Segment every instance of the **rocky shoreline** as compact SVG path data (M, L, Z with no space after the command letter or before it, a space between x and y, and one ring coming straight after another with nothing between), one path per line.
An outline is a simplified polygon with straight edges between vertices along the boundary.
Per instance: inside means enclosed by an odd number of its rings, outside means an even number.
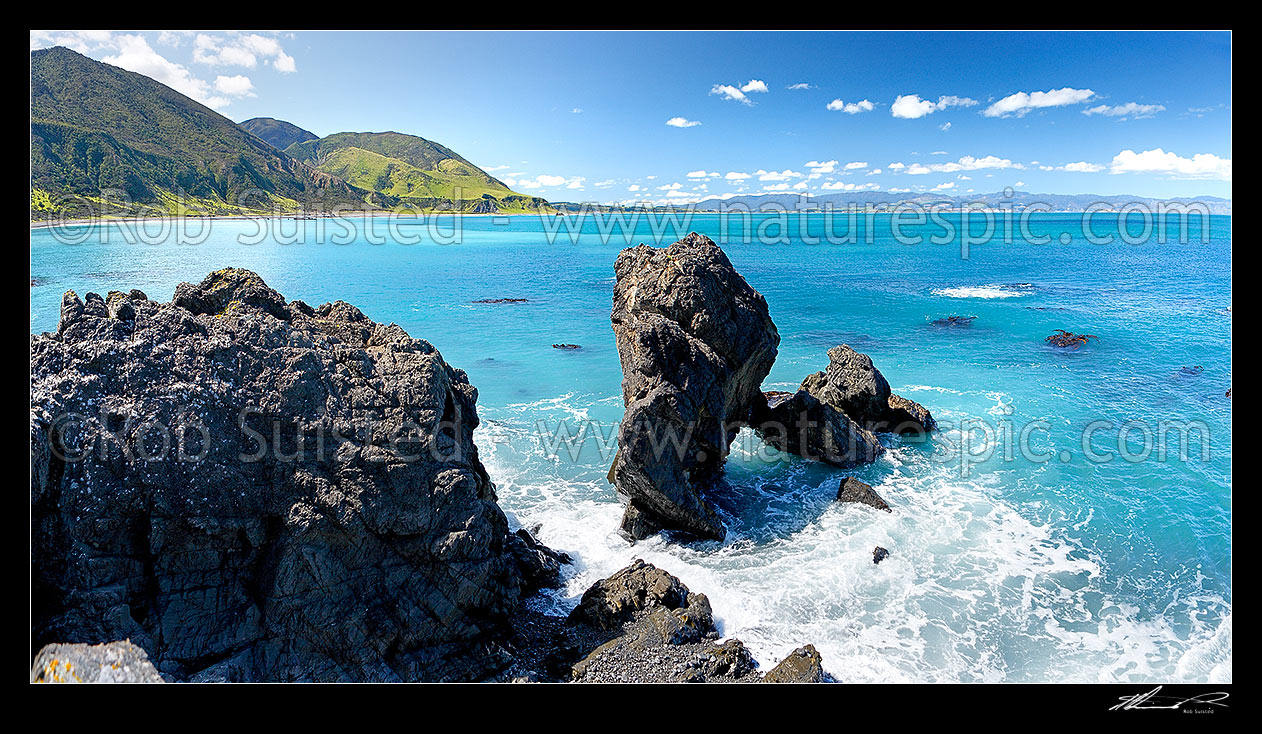
M177 288L171 303L157 303L140 291L64 296L58 331L31 337L32 599L32 681L384 681L819 682L831 680L816 649L806 644L764 673L739 639L721 640L708 599L662 569L638 561L590 587L567 619L536 612L530 596L560 583L570 557L541 545L528 530L511 531L474 442L477 390L429 344L339 301L316 307L283 298L251 271L227 268ZM627 433L610 474L618 492L629 499L622 529L635 539L665 528L721 538L725 529L703 496L722 487L722 465L735 430L751 426L775 446L844 467L856 462L837 453L838 441L859 439L861 462L880 454L871 431L893 419L931 431L929 411L893 395L871 363L842 352L788 400L763 395L760 385L775 357L778 338L764 299L744 282L713 242L694 234L667 249L630 248L618 258L613 321L623 365L628 418L649 434L688 425L693 438L680 453L649 459L644 437ZM890 509L869 487L843 484L842 499ZM772 433L777 421L799 433Z

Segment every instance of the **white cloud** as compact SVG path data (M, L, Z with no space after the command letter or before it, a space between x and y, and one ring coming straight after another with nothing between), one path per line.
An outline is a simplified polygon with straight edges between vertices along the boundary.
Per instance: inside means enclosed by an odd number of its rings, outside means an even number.
M844 170L848 171L864 169L868 167L868 163L863 161L845 163Z
M952 173L972 170L991 169L1023 168L1022 164L1014 163L1009 159L989 155L981 158L970 156L961 157L958 161L932 164L927 164L914 163L905 170L908 175L923 175L931 173ZM888 168L896 168L893 163Z
M682 188L681 184L677 182L657 187L657 190L662 191L669 191L678 190Z
M111 32L105 31L63 31L53 32L32 30L30 34L30 50L59 46L66 47L84 54L105 49L116 49L117 45Z
M899 95L891 106L891 113L893 117L907 119L917 119L949 107L958 106L973 106L979 104L976 100L970 98L951 95L941 96L936 102L922 99L916 94Z
M734 181L745 180L751 178L751 174L743 172L730 171L724 176L725 180Z
M1015 182L1014 187L1021 187L1026 185L1024 181L1019 181Z
M834 99L826 105L826 109L832 111L842 111L848 114L857 114L861 112L870 111L874 110L874 103L867 99L852 103L846 103L839 99Z
M1174 178L1232 180L1232 160L1206 153L1196 154L1189 159L1159 148L1138 153L1128 149L1120 152L1113 159L1110 166L1110 172L1114 174L1127 173L1152 173L1169 175Z
M1098 115L1128 119L1137 119L1150 117L1167 109L1162 105L1146 105L1132 102L1121 105L1110 106L1106 105L1100 105L1083 110L1083 114L1089 116Z
M218 92L226 95L239 97L244 96L254 96L252 83L248 76L241 75L227 76L221 75L216 77L214 84L214 89Z
M747 94L752 93L764 93L768 92L768 87L764 81L756 79L752 79L740 87L740 91Z
M945 132L950 130L952 126L952 123L948 121L939 127L940 130Z
M907 167L901 162L893 162L889 164L886 167L892 170L901 170Z
M509 165L500 165L496 166L487 167L485 166L481 167L482 170L489 173L501 170L505 170L509 168Z
M1087 89L1066 88L1045 91L1038 91L1031 93L1017 92L1001 99L992 104L983 111L983 116L994 117L1023 116L1032 110L1037 109L1085 103L1096 95L1093 90Z
M543 174L532 178L518 179L514 180L510 178L502 179L505 184L515 189L530 190L545 188L560 188L582 190L586 178L579 176L571 177Z
M1084 161L1069 163L1061 167L1061 170L1072 172L1097 172L1104 170L1105 166Z
M760 181L785 181L791 179L803 177L801 173L788 169L781 171L767 171L761 169L755 172Z
M821 187L822 190L837 191L871 190L880 189L879 185L874 183L859 184L838 182L826 182Z
M665 124L669 126L680 128L687 128L701 125L701 122L693 120L689 120L683 117L674 117L667 120Z
M823 161L817 161L813 160L806 163L805 167L809 168L813 174L825 174L834 172L839 161L835 160Z
M729 85L716 85L711 88L710 95L719 95L728 100L735 100L751 106L752 102L738 89Z
M593 186L597 188L607 188L614 185L615 181L612 179L607 179L602 181L593 183Z
M721 177L722 174L715 172L709 172L703 169L687 172L686 177L694 179L714 178Z
M948 190L954 188L956 184L953 182L944 182L934 186L932 190L937 191Z
M806 90L814 88L814 86L808 83L801 82L789 85L786 89L791 90Z
M271 65L278 71L285 73L295 72L296 66L293 57L285 53L279 41L274 37L252 34L224 37L208 34L199 34L194 38L193 51L193 62L214 66L239 66L247 68L255 68L260 59L271 61Z
M141 35L122 35L114 39L118 53L101 59L106 63L147 76L209 107L217 109L227 106L231 101L221 94L214 94L209 83L194 76L186 67L168 60L154 50Z
M582 114L584 109L576 107L571 109L571 113L574 114Z

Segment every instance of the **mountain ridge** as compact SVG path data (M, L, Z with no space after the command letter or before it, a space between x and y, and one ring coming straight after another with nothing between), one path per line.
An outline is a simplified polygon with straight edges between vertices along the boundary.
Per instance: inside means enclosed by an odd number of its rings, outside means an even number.
M286 121L268 117L254 117L238 123L238 126L265 141L277 149L282 151L290 145L315 139L319 137L313 133Z
M31 165L32 219L69 210L107 214L215 214L284 211L351 206L366 208L390 203L384 196L354 186L285 155L222 115L149 77L97 61L61 46L31 51Z
M392 131L379 132L339 132L322 138L296 143L285 149L286 154L356 186L399 199L401 203L430 207L452 206L463 211L486 212L536 211L549 208L545 199L518 194L500 181L444 145L418 136Z

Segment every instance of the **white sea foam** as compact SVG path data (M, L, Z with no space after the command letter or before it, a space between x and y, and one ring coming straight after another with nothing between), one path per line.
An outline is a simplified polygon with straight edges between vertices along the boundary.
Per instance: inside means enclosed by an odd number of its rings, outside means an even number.
M498 486L501 505L523 525L540 524L540 540L576 557L565 586L543 602L558 614L567 612L590 584L640 557L670 572L711 599L722 635L741 639L766 668L803 643L816 644L829 671L849 682L962 681L1223 681L1231 678L1231 619L1217 626L1205 621L1230 610L1230 604L1212 595L1174 600L1156 616L1114 599L1117 588L1099 559L1063 531L1031 519L1001 494L1005 485L996 473L963 480L914 449L893 448L866 475L895 509L893 513L831 502L838 475L796 461L750 471L740 440L734 445L733 474L749 480L733 488L767 501L758 517L734 518L727 541L684 545L656 537L631 545L616 532L622 509L600 466L542 465L525 432L483 448L483 459ZM582 409L566 395L547 405L561 415ZM872 549L879 544L892 552L879 566L872 563ZM771 473L765 482L756 471Z
M1024 284L1016 285L989 285L942 288L932 290L933 295L951 298L964 299L998 299L1020 297L1028 294L1028 287Z

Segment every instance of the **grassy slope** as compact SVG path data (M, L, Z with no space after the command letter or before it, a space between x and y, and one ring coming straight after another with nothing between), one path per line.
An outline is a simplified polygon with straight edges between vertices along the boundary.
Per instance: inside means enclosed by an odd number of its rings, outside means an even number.
M447 202L458 202L457 207L466 211L524 212L550 209L545 200L515 193L501 182L446 147L420 137L392 132L380 133L338 133L321 139L295 144L285 150L288 154L359 187L399 198L403 203L424 208L445 207Z
M39 218L67 208L108 213L165 214L292 210L308 204L323 208L338 205L365 206L365 199L388 204L384 197L354 187L283 154L210 109L149 78L96 61L62 47L31 52L31 124L32 218ZM143 206L137 211L110 203L127 200Z

